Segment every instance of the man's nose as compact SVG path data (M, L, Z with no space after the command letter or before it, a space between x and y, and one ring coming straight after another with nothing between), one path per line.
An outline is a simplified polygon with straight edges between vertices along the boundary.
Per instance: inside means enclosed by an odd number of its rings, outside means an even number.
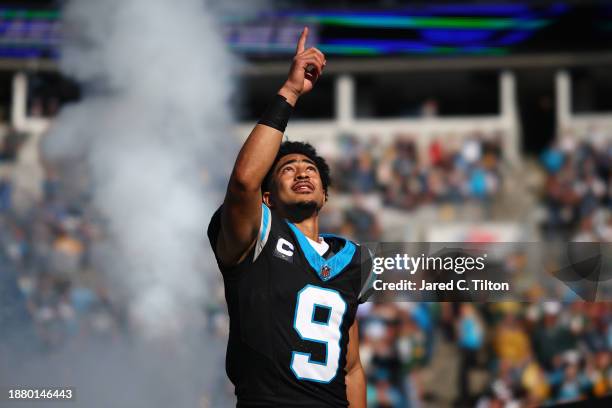
M296 177L299 179L308 179L309 177L305 168L303 168L298 170L297 175Z

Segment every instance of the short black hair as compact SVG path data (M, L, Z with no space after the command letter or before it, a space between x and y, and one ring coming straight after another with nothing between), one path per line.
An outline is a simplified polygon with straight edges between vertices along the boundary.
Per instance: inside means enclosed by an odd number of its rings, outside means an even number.
M270 169L266 175L262 184L262 192L271 191L273 174L275 167L281 158L290 154L301 154L313 161L319 173L326 199L328 195L328 188L331 184L330 168L324 158L318 155L315 148L311 144L303 142L286 141L281 144L278 152Z

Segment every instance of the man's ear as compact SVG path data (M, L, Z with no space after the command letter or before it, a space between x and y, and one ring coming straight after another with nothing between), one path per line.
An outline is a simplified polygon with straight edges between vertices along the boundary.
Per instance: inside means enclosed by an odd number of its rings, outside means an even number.
M264 192L262 195L262 199L264 203L267 207L272 208L273 206L270 192Z

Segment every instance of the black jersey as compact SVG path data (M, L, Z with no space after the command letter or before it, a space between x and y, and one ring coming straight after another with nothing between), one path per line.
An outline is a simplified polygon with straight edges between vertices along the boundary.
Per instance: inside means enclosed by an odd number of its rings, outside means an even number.
M363 282L362 271L369 273L369 256L364 266L360 246L346 239L328 234L321 234L330 245L330 251L321 257L296 227L263 205L260 229L256 245L246 259L236 266L225 268L219 265L224 279L225 293L230 319L230 330L226 360L226 371L235 388L239 407L348 407L345 380L345 371L349 329L353 323L359 302L364 300L362 293ZM208 231L208 237L214 250L220 227L220 208L212 218Z

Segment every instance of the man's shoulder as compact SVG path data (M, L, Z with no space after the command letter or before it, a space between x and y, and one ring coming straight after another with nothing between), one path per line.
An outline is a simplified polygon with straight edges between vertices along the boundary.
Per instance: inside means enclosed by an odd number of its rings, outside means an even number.
M219 257L218 250L218 241L221 235L222 225L222 221L223 205L220 205L211 217L207 230L207 234L211 247L216 259L218 267L224 275L230 272L234 275L234 271L239 272L249 265L255 263L264 248L273 228L273 217L269 208L262 203L262 207L260 224L256 239L243 259L238 264L230 266L224 266ZM227 242L225 245L229 245Z

